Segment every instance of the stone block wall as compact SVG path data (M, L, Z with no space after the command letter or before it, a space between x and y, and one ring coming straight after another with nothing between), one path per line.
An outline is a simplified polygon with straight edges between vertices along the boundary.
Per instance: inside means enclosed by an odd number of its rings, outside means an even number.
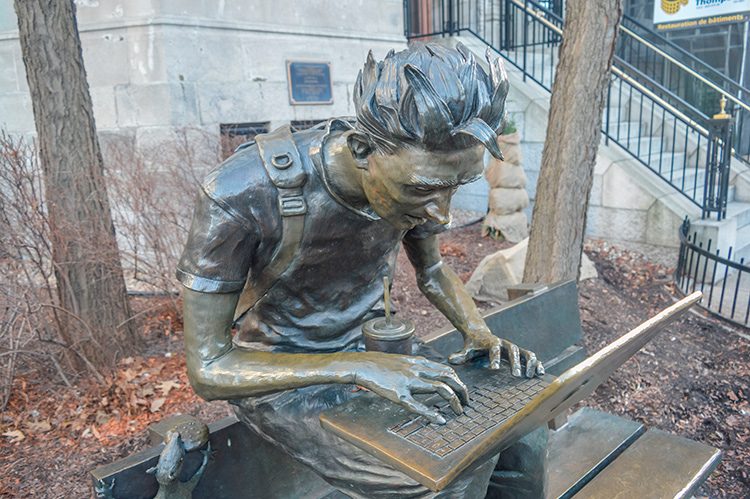
M271 128L293 120L316 120L354 114L351 100L353 84L370 48L381 59L389 49L404 49L402 1L396 0L372 2L365 0L272 0L207 2L199 0L77 0L79 28L98 130L103 134L120 135L140 147L179 128L197 128L218 136L221 123L270 122ZM0 126L13 133L28 134L34 131L33 116L18 39L16 20L11 0L0 0ZM286 71L286 60L330 62L334 102L330 105L290 105Z

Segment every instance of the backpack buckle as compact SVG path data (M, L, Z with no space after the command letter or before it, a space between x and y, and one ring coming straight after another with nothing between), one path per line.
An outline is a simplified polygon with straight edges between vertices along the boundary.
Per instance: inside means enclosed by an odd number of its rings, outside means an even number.
M301 215L305 214L307 210L305 199L301 194L296 195L286 196L280 196L278 199L280 212L283 217Z
M284 170L288 168L293 165L293 160L289 153L281 153L272 155L271 162L274 167L280 170Z

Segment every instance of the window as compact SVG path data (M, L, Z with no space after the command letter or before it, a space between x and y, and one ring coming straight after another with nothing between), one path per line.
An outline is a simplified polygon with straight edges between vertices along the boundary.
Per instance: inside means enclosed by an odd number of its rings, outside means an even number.
M292 131L300 131L315 127L315 126L326 122L326 120L292 120L291 125Z
M268 133L270 122L250 122L244 123L220 124L221 149L222 159L226 159L227 157L231 156L238 146L248 141L253 140L256 135L263 133Z

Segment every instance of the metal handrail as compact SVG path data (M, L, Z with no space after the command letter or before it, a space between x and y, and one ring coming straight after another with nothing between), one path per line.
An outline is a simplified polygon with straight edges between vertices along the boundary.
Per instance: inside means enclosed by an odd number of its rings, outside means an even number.
M709 86L723 95L728 99L747 110L750 111L750 106L693 70L689 67L671 56L659 48L624 26L619 25L619 30L634 38L644 45L650 48L669 61L687 72L697 79ZM547 11L541 6L532 2L525 2L518 0L510 0L523 10L537 18L537 20L544 24L558 34L563 35L563 29L548 20L544 14L557 17L554 13ZM534 4L537 8L529 8L528 3Z
M632 77L622 70L618 68L613 64L611 71L628 83L633 86L671 112L676 116L708 138L709 131L704 127L686 115L659 96L640 83L639 81Z
M747 156L749 145L743 130L750 117L750 104L737 96L750 96L750 89L747 89L719 73L699 59L660 35L650 30L625 14L622 21L644 30L661 41L663 45L679 52L693 65L698 65L715 78L708 78L637 33L620 23L619 31L633 39L639 47L643 46L659 56L664 64L670 64L681 71L684 76L717 93L717 98L721 97L727 101L736 105L735 110L740 112L734 116L738 124L735 143L731 152L736 159L750 166L750 156ZM564 31L558 26L547 19L552 18L561 25L564 21L561 17L532 0L509 0L518 8L559 35ZM709 115L704 111L699 111L678 97L681 91L665 89L664 96L675 102L667 107L672 111L678 109L674 104L681 105L701 119L709 119ZM638 68L632 67L633 73L645 82L658 87ZM723 88L720 83L731 88ZM667 102L663 97L659 102ZM621 63L626 61L620 58Z
M722 74L721 73L678 45L664 37L659 33L652 30L626 14L622 18L626 23L634 25L643 30L656 39L664 46L679 53L683 57L691 62L691 64L699 66L704 71L711 74L714 78L733 88L737 92L743 92L750 96L750 89L746 88Z
M607 103L602 130L605 140L617 144L636 160L656 174L701 210L703 217L715 216L720 220L726 216L729 170L726 151L731 151L731 138L719 130L714 120L640 69L616 54L612 66L612 75L607 92ZM408 27L406 37L449 36L469 34L481 41L521 71L524 79L531 79L551 92L559 44L564 36L563 19L544 9L533 0L505 0L497 4L494 0L437 0L426 10L421 0L411 0L413 9L406 7ZM411 17L412 12L419 15L428 17ZM412 19L419 20L418 24L411 24Z
M652 50L664 59L664 63L669 63L684 71L687 76L694 79L715 91L725 100L722 104L721 111L723 113L725 102L729 101L737 105L739 110L750 113L750 103L745 102L730 92L704 76L625 26L621 22L618 27L621 33L625 33L645 47ZM713 75L725 85L729 86L740 95L749 96L750 91L715 70L702 61L657 33L652 31L628 16L624 14L623 21L630 23L656 37L666 45L682 54L693 64L697 64ZM657 89L663 90L665 96L694 114L701 119L710 119L709 115L697 109L683 99L675 92L665 88L660 84L652 80L646 75L623 59L615 55L615 61L626 66L643 81ZM516 0L511 0L517 6L527 12L531 13L547 27L562 35L562 31L560 27L546 20L545 16L552 17L562 25L563 19L544 7L531 1L520 2ZM732 155L745 164L750 165L750 157L744 156L736 149L740 146L744 152L747 144L742 145L742 126L748 115L740 116L734 115L740 124L737 130L737 143L731 149ZM684 118L689 122L695 123L676 107L668 102L663 98L659 98L659 103L674 113ZM535 9L531 10L527 7L530 3L535 5ZM705 128L698 125L697 130L706 132ZM631 77L630 82L636 85L636 79ZM645 91L643 85L638 85L639 90ZM612 72L617 72L614 62ZM653 96L653 92L648 93Z
M546 10L540 5L532 1L511 0L510 1L528 13L536 17L540 21L558 34L563 35L563 29L552 23L545 17L545 14L555 18L562 22L562 19L552 12ZM536 9L527 7L529 4L534 5Z
M717 91L736 104L749 111L750 111L750 105L745 103L711 81L707 79L684 64L671 56L659 48L620 24L619 30L625 33L637 40L642 44L653 50L670 62L681 68L695 78Z
M750 105L744 102L688 66L630 29L620 24L618 27L620 31L635 39L640 43L653 50L670 62L679 67L695 78L722 94L728 99L746 110L750 111ZM516 5L537 18L541 22L561 35L562 29L547 20L545 16L551 16L562 22L562 18L534 2L525 2L518 0L510 0ZM750 96L750 90L743 87L725 77L709 66L704 63L688 52L668 40L657 33L653 33L671 47L678 50L687 58L694 62L699 64L733 86L740 92L745 92ZM644 29L649 29L625 14L624 19ZM530 9L529 4L534 5Z
M643 85L637 80L630 76L622 70L616 67L613 62L611 70L620 77L654 100L684 121L698 130L706 136L708 136L708 130L700 124L691 119L681 111ZM544 15L544 13L557 17L555 14L548 11L544 11L542 7L538 9L529 9L527 4L534 2L525 2L518 0L512 0L510 1L523 9L528 13L537 18L537 20L561 36L564 30L548 20ZM458 31L464 31L460 27ZM473 34L480 38L476 33Z

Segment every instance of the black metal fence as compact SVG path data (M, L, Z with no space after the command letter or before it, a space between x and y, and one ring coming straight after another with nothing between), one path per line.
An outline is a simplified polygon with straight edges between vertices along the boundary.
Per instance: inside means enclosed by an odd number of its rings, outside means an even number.
M690 223L686 218L680 229L680 246L678 262L674 277L676 285L682 293L688 294L697 290L702 291L704 295L699 305L711 313L742 326L747 326L750 318L750 268L745 263L745 258L734 259L733 248L730 246L725 256L721 256L721 250L712 248L713 242L710 238L705 245L696 231L690 234Z
M602 131L607 141L613 141L646 167L659 176L701 209L703 218L714 216L720 220L725 217L729 190L728 184L731 153L725 128L720 128L702 112L646 74L620 57L615 56L602 127ZM563 32L562 2L538 2L530 0L404 0L406 36L411 39L424 39L437 36L470 35L487 45L520 70L524 80L532 80L550 92L554 79ZM556 8L559 12L547 10L548 4ZM663 98L664 93L671 96L669 101Z
M722 95L729 96L730 100L727 107L735 116L735 123L733 139L735 157L746 164L750 164L750 97L750 91L705 63L658 33L641 24L634 19L626 15L622 20L615 53L617 57L638 69L639 73L649 77L643 82L648 85L650 81L660 82L658 86L650 87L660 96L679 108L693 119L705 119L717 112Z

